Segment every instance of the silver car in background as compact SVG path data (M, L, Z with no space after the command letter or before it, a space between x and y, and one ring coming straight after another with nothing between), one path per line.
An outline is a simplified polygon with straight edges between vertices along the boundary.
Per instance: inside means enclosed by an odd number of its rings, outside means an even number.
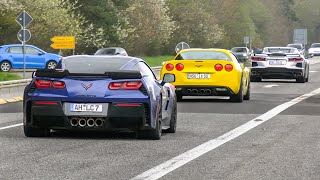
M258 82L264 79L296 79L296 82L304 83L309 81L309 62L296 48L286 47L265 47L262 54L255 54L251 58L252 63L251 74L251 82Z

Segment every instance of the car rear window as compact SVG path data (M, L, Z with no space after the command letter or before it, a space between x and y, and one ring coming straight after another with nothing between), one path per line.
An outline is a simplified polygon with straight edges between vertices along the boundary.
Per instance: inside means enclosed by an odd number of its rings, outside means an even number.
M292 52L292 49L290 48L285 49L287 48L268 48L268 52L271 53L288 53Z
M231 61L231 59L226 53L214 51L186 51L188 52L183 52L176 57L176 60L226 60Z
M62 59L62 68L67 70L71 73L85 73L102 74L106 72L118 71L119 70L128 62L128 60L120 59L113 59L95 58L78 57L74 58Z
M108 49L101 49L96 52L95 55L115 55L116 51L116 49L110 49L112 48Z
M316 48L320 47L320 44L313 44L312 43L311 48Z
M298 44L290 44L288 45L287 46L287 47L291 47L296 48L300 50L302 49L302 46Z
M235 53L246 53L247 52L246 48L232 48L231 51Z

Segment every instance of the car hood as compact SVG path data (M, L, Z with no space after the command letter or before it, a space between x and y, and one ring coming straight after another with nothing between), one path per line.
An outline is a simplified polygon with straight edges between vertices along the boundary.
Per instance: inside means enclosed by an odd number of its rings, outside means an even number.
M63 57L57 54L51 53L46 53L46 55L51 57L55 57L59 59L60 58L61 58Z

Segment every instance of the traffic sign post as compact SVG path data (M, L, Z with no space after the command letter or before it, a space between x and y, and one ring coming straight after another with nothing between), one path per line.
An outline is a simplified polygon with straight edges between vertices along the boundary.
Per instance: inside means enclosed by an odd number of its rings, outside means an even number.
M60 49L60 51L63 49L73 49L73 53L74 55L75 43L75 37L73 36L54 36L54 37L50 39L50 40L54 43L49 46L53 48L54 49Z
M22 46L23 60L23 79L27 78L25 76L26 61L25 54L25 43L30 40L31 36L31 34L29 30L27 29L25 29L31 22L33 19L24 9L18 16L16 19L16 22L21 26L21 30L19 31L17 35L18 39L22 42Z

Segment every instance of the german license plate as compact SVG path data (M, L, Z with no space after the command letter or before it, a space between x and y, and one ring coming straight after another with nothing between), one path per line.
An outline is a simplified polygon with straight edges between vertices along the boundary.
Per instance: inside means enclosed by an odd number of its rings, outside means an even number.
M70 104L70 111L73 112L102 112L102 105L100 104Z
M269 60L269 64L272 65L286 65L286 60Z
M188 79L210 79L210 74L203 74L197 73L199 74L188 74Z

